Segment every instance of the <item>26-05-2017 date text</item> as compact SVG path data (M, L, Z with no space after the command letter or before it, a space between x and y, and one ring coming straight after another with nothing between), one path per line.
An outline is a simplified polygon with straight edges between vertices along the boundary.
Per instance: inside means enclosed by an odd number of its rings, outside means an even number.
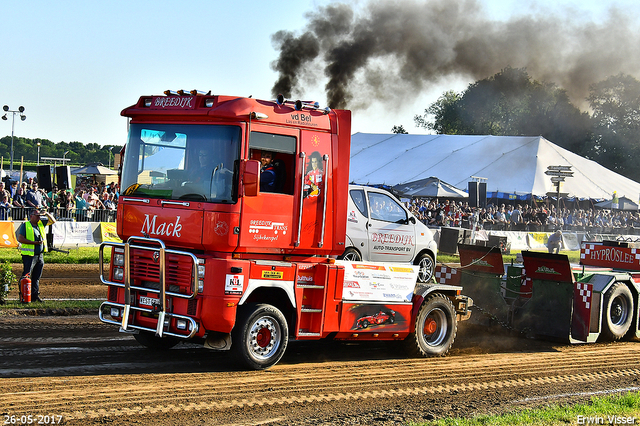
M63 415L52 415L54 414L46 415L12 415L4 414L2 425L43 425L60 424L63 418Z

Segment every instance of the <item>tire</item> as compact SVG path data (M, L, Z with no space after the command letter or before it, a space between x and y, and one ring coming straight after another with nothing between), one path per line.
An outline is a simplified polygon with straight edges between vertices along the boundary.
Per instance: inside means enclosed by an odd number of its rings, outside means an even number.
M454 306L448 298L441 294L432 294L425 299L417 314L416 321L415 332L409 335L405 341L406 347L410 355L427 357L444 356L449 350L453 344L457 333L457 319ZM434 331L427 330L427 327L433 327Z
M354 248L352 247L348 247L343 254L338 257L339 260L343 260L351 262L360 262L362 261L362 257L360 253Z
M418 282L422 283L426 283L430 281L434 274L435 267L435 263L433 257L425 252L417 258L414 263L415 265L419 266Z
M633 319L634 307L633 295L627 286L621 282L617 282L605 293L603 305L602 332L602 336L603 340L612 341L620 340L629 330Z
M148 332L142 332L142 331L137 334L133 335L137 342L151 350L167 350L177 345L180 341L179 339L172 337L159 337L152 333Z
M288 326L285 318L281 311L272 305L264 304L253 304L247 306L239 312L236 324L232 331L232 349L240 362L250 369L263 370L275 365L283 356L288 343Z

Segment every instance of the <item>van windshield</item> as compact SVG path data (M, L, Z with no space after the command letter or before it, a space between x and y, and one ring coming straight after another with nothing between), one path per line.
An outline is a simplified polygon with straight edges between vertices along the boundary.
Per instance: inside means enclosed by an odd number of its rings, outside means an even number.
M220 125L155 124L138 124L131 124L126 148L121 180L122 195L135 195L156 198L219 202L235 202L235 183L237 179L237 167L240 150L241 130L238 126Z

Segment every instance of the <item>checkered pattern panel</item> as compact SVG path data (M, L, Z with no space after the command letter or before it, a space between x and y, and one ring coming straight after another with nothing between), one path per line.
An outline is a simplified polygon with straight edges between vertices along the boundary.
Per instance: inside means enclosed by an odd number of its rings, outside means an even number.
M579 295L577 301L578 303L582 303L586 309L590 309L591 302L592 298L592 289L593 285L592 284L576 282L575 285Z
M437 265L435 271L435 276L436 280L439 284L458 285L460 282L460 275L457 269L441 265Z

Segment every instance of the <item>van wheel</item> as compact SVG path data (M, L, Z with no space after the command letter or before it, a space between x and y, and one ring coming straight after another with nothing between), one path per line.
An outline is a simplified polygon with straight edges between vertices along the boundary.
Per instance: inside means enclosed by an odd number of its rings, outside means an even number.
M422 283L426 283L430 281L434 274L435 267L435 263L432 257L428 254L424 253L415 260L414 264L419 266L418 278L418 282Z
M616 283L605 293L602 326L602 336L604 340L613 341L620 340L628 331L631 325L634 309L633 297L630 290L623 282Z
M240 361L251 369L260 370L266 369L276 364L283 356L288 343L288 326L285 318L281 311L272 305L264 304L252 304L239 311L237 321L232 331L232 349Z
M338 257L339 260L343 260L351 262L362 262L362 258L361 254L354 248L350 247L345 250L345 251L342 255Z

